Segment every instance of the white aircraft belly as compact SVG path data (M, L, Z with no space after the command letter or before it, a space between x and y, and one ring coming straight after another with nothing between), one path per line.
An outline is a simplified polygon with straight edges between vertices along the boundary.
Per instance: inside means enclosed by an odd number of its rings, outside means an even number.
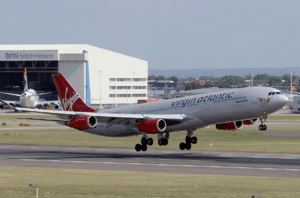
M34 98L30 97L23 97L20 99L22 107L29 108L34 108L35 106L35 102Z

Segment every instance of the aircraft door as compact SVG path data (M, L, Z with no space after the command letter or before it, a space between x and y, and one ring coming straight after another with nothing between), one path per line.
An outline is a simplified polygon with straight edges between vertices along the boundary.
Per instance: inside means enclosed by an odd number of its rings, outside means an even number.
M259 99L259 91L261 91L257 88L253 88L250 92L249 90L248 101L249 99L248 104L248 111L250 115L253 114L257 113L257 111L264 111L260 108Z

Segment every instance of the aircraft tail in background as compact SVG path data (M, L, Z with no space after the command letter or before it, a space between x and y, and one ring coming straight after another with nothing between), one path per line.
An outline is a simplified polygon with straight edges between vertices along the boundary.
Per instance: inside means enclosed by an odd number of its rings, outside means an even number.
M23 73L25 83L24 90L24 91L28 91L28 83L27 76L27 72L26 67Z

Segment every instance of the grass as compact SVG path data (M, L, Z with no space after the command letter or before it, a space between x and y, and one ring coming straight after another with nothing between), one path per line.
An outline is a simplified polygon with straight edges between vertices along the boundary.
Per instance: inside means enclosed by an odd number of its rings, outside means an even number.
M0 192L1 198L30 198L35 197L35 188L29 187L31 183L39 185L39 197L50 198L54 197L73 198L94 198L98 197L113 198L118 197L122 198L133 197L180 197L233 198L250 197L255 194L264 198L291 197L295 198L300 197L299 193L300 179L295 179L231 176L199 175L160 173L138 172L105 171L67 169L32 168L0 167Z
M283 116L275 115L271 115L267 117L267 121L300 121L300 114L298 114L294 115Z
M23 121L22 119L18 119L21 118L21 115L0 115L0 122L5 121L14 121L12 120L19 121ZM53 119L57 119L55 115L32 115L24 113L24 116L30 118L38 118ZM38 123L38 120L29 120L32 121L37 121ZM25 121L25 118L24 120Z
M254 132L236 132L235 137L232 132L215 132L208 130L198 130L195 134L198 138L198 142L196 145L192 145L192 150L211 151L242 152L262 152L285 153L300 153L300 138L286 137L280 137L264 136L264 140L262 140L262 135ZM140 143L141 136L125 137L116 138L99 136L82 132L65 132L67 131L58 132L52 131L54 132L31 132L26 135L20 136L0 135L0 144L11 144L34 145L61 146L70 146L93 147L103 147L107 148L111 147L124 148L134 148L135 144ZM154 139L154 144L148 148L155 149L179 149L179 143L184 141L185 137L185 133L183 132L170 134L169 146L158 146L156 135L148 135ZM214 146L209 146L211 142Z

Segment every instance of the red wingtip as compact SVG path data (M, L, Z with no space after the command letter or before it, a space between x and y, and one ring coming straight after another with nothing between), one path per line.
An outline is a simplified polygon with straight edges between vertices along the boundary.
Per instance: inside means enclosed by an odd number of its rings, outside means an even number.
M61 99L62 104L65 110L65 111L69 111L88 112L95 112L95 110L86 105L86 104L81 98L79 95L69 83L62 74L58 74L60 75L54 75L53 78L58 91Z

